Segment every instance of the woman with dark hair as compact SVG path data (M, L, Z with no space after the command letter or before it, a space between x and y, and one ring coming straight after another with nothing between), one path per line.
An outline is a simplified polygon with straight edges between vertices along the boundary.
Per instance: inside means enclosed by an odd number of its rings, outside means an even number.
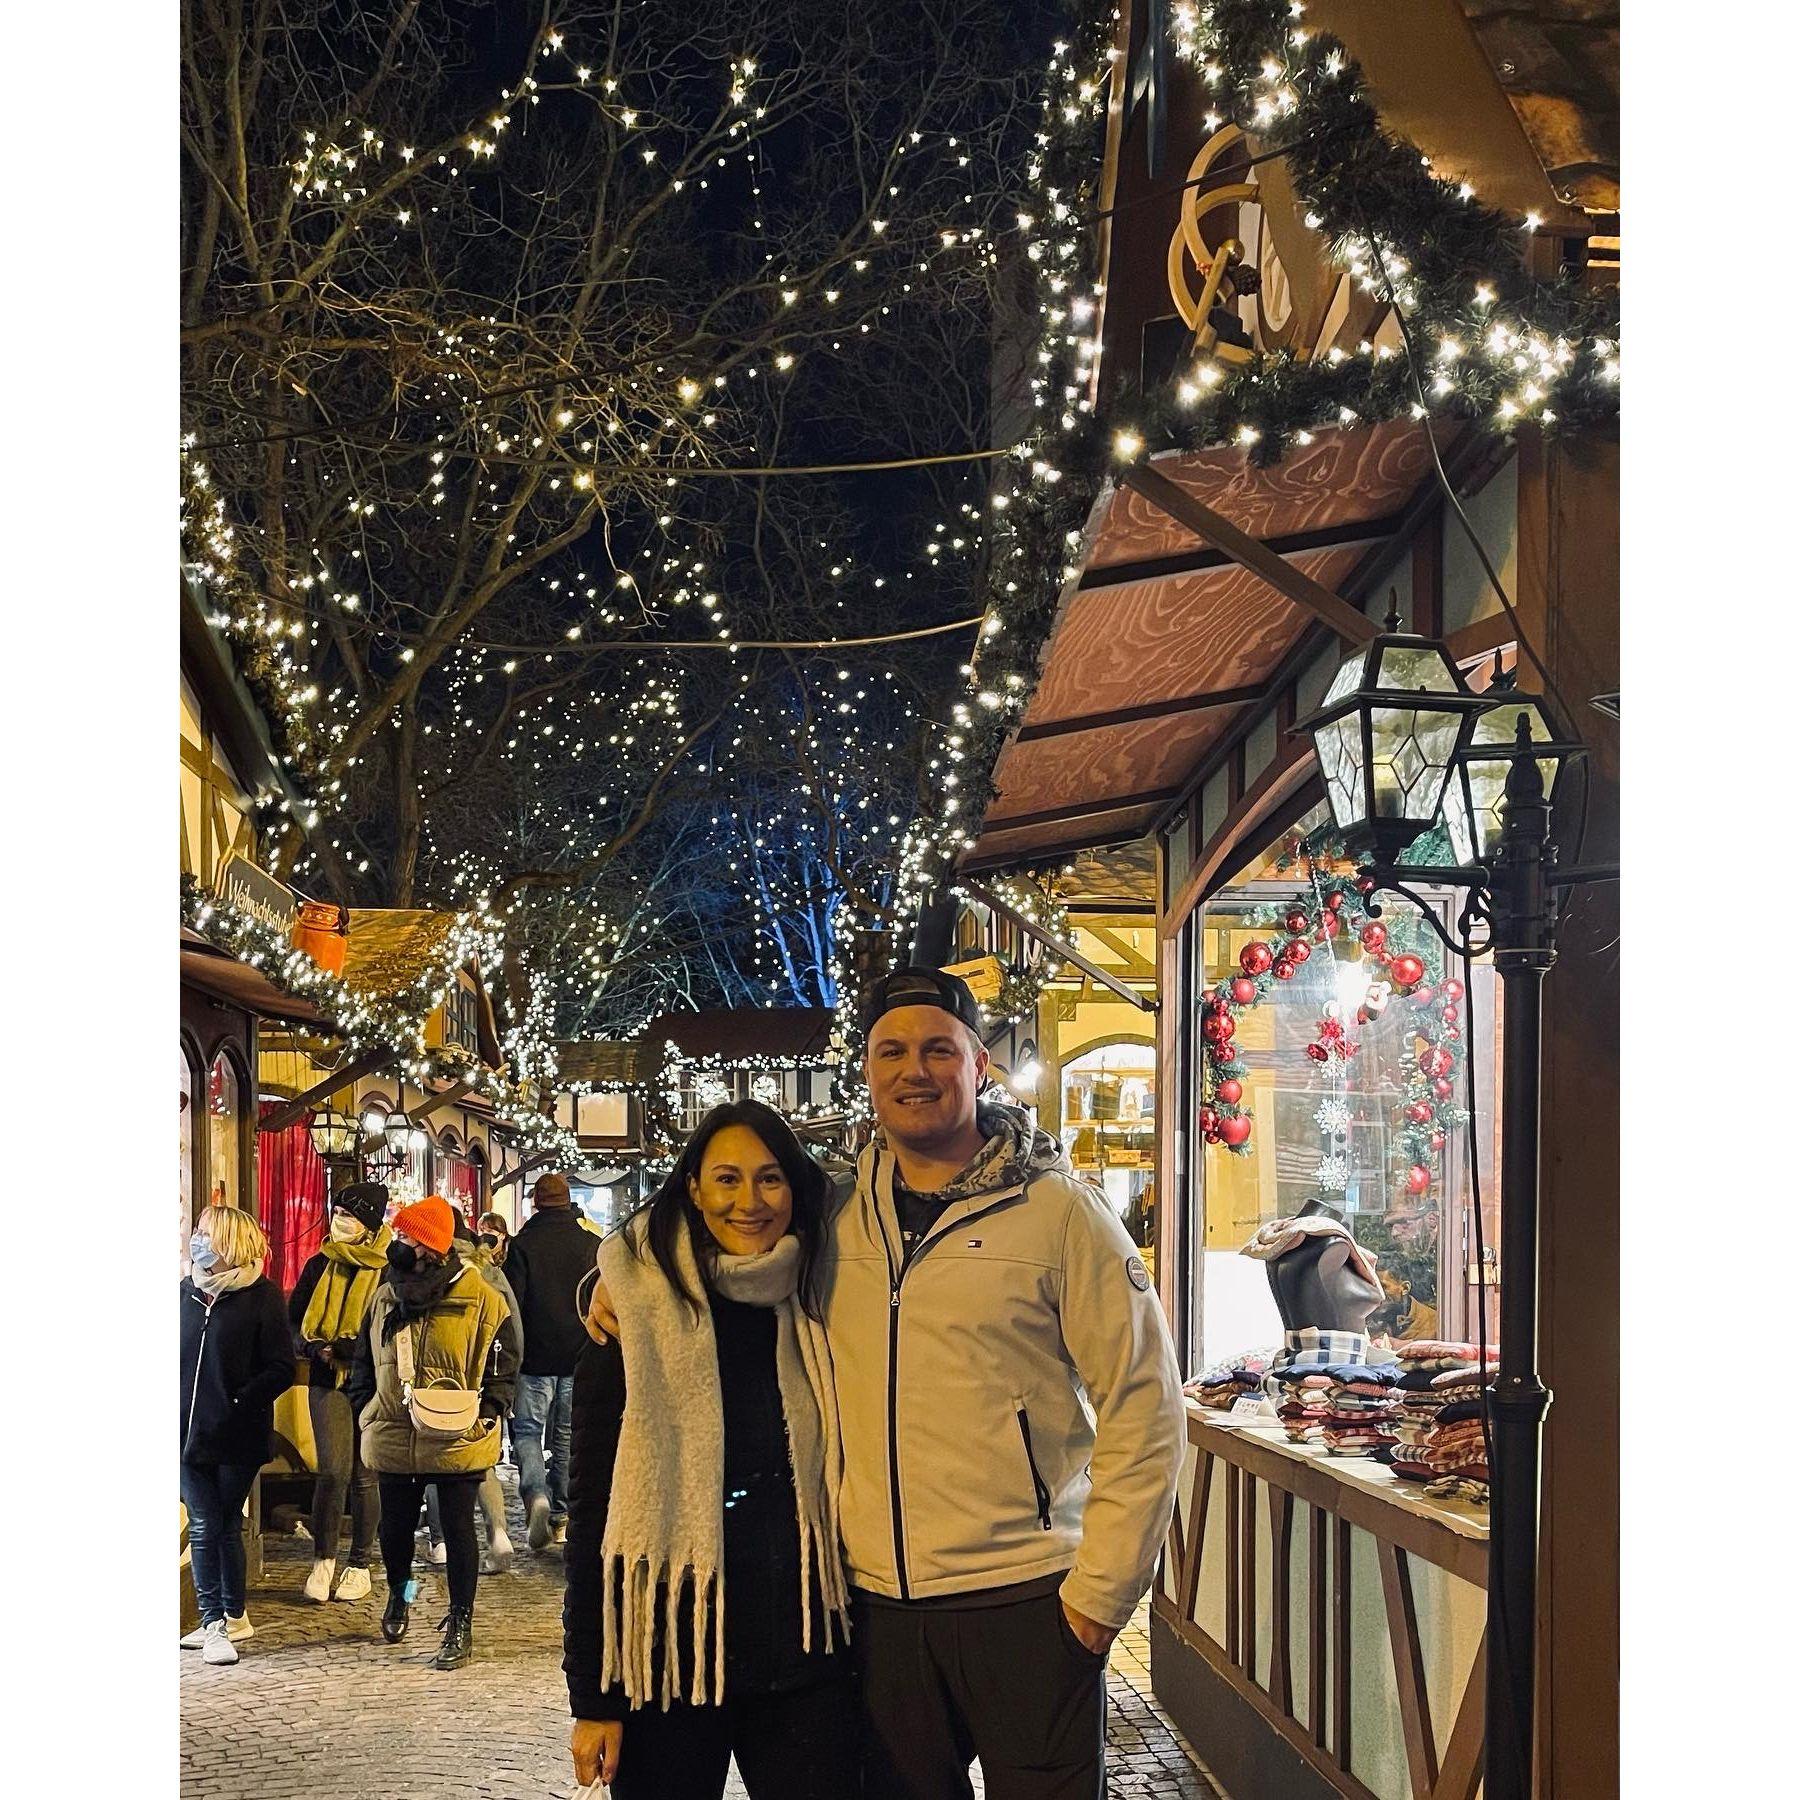
M654 1198L601 1245L597 1264L624 1327L619 1340L584 1345L575 1374L564 1660L574 1718L571 1746L578 1781L606 1780L616 1800L720 1800L734 1755L752 1800L835 1800L858 1790L855 1710L845 1655L847 1593L838 1553L839 1436L816 1280L831 1185L778 1114L749 1099L713 1109L700 1124Z

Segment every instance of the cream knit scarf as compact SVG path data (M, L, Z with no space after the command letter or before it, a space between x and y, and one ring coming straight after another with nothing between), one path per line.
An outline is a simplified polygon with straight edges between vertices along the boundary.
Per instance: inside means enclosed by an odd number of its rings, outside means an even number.
M692 1593L692 1705L724 1698L723 1415L714 1331L689 1232L676 1233L677 1268L701 1310L696 1320L654 1260L633 1252L643 1224L634 1220L602 1244L597 1262L619 1318L627 1392L603 1542L602 1682L621 1682L633 1706L659 1700L666 1710L679 1682L678 1609L684 1587ZM750 1256L717 1255L712 1285L725 1298L774 1309L777 1318L776 1367L794 1477L800 1545L802 1646L811 1649L814 1578L825 1610L847 1625L847 1594L838 1548L838 1503L841 1450L829 1354L822 1326L807 1316L795 1298L801 1245L790 1235L766 1252ZM659 1682L653 1663L660 1588L664 1652Z

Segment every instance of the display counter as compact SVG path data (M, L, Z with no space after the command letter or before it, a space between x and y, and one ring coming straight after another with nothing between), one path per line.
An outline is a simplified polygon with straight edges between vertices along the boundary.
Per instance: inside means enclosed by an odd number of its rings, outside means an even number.
M1275 1423L1230 1426L1190 1400L1187 1455L1170 1536L1151 1599L1152 1680L1157 1698L1230 1793L1250 1800L1473 1800L1481 1784L1488 1530L1485 1507L1431 1497L1366 1457L1332 1457L1316 1445L1291 1443Z

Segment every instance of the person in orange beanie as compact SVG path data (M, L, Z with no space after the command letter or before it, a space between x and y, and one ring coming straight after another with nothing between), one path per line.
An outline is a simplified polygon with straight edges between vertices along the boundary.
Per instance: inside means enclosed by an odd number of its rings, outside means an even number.
M474 1516L478 1487L499 1458L502 1420L509 1413L520 1355L519 1329L501 1292L455 1254L455 1214L446 1199L434 1195L401 1208L393 1218L388 1273L369 1307L358 1338L349 1393L359 1421L364 1460L378 1473L381 1502L380 1544L389 1587L381 1631L390 1644L405 1637L417 1584L412 1577L413 1543L426 1486L436 1487L446 1550L450 1603L434 1668L455 1669L470 1661L479 1558Z

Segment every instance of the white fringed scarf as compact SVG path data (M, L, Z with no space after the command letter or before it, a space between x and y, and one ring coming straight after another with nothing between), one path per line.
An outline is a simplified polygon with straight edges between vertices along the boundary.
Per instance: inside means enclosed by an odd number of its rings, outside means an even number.
M597 1262L617 1314L626 1376L626 1399L603 1541L602 1683L621 1682L633 1706L675 1700L680 1666L677 1624L682 1591L692 1589L690 1704L718 1703L724 1698L723 1417L715 1335L689 1232L676 1232L677 1267L701 1309L697 1320L654 1260L634 1253L643 1222L633 1221L602 1244ZM712 1284L724 1298L773 1309L777 1319L776 1368L794 1476L800 1548L802 1642L811 1649L815 1571L822 1608L848 1631L846 1586L839 1554L838 1508L841 1450L829 1352L821 1324L807 1316L795 1298L801 1244L790 1235L766 1252L748 1256L717 1255ZM663 1595L661 1679L654 1668L658 1589ZM712 1681L706 1679L710 1643Z

